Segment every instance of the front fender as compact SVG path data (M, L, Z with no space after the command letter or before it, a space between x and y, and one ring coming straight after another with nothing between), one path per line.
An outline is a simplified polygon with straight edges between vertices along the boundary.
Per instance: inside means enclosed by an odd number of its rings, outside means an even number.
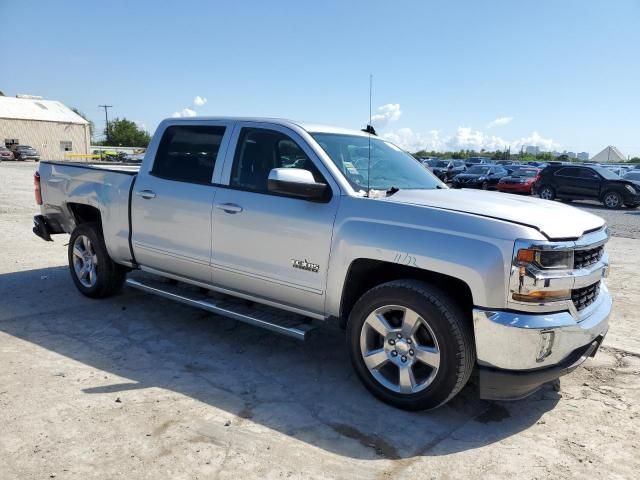
M467 284L471 292L474 305L489 308L505 308L512 253L515 239L528 236L536 238L540 234L530 228L491 218L434 208L381 202L369 199L350 199L342 203L336 219L328 276L326 310L328 315L339 317L344 286L351 264L357 259L366 259L398 264L446 275L460 280ZM376 202L376 215L373 219L361 214L363 210L374 205L361 202Z

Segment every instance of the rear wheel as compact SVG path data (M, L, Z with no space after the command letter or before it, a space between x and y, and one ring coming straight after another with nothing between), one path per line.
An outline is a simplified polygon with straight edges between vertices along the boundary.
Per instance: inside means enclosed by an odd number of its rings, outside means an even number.
M400 280L386 283L372 289L360 298L351 312L347 328L350 355L353 366L360 379L368 390L379 399L396 407L407 410L420 410L434 408L446 402L458 393L469 379L475 360L471 328L460 308L442 291L426 283L413 280Z
M555 191L552 187L548 186L544 186L540 188L539 197L546 200L553 200L555 197Z
M98 223L86 223L76 227L71 235L68 248L68 256L70 272L73 280L79 291L86 296L93 298L102 298L111 296L120 290L126 277L126 268L113 262L109 256Z
M482 190L488 190L489 186L488 182L484 181L486 182L483 182L481 186Z
M623 203L622 196L618 192L610 191L605 193L602 201L605 207L611 209L617 209L621 207Z

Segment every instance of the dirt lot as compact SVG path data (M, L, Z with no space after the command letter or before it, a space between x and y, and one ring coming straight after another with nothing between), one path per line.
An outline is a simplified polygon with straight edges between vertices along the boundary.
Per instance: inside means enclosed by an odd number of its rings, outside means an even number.
M0 479L173 478L367 478L636 478L640 463L640 337L637 326L640 298L639 239L614 237L609 244L612 266L609 284L616 300L610 330L600 353L575 372L523 401L508 403L479 401L475 385L469 385L448 405L433 412L408 413L392 409L373 399L360 385L349 366L340 332L331 331L304 344L128 289L113 299L98 301L87 300L74 289L66 267L66 238L59 235L54 243L45 243L31 234L33 164L4 163L0 163L0 234L4 251L0 261Z

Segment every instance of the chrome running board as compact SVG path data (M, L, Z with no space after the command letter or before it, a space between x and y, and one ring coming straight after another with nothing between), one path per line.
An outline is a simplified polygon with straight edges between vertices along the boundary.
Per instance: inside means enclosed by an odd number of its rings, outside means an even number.
M229 297L219 300L211 297L208 292L204 293L201 289L190 287L184 288L183 284L175 284L159 281L137 280L129 278L125 282L130 287L213 313L262 328L300 340L305 340L309 332L316 328L306 317L282 311L282 313L273 308L256 304L252 306L247 305L246 301Z

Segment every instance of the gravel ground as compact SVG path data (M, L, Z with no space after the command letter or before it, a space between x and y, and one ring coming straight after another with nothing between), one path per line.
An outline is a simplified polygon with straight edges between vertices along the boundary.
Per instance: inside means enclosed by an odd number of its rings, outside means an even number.
M633 209L625 208L618 210L610 210L598 203L589 201L575 201L571 204L576 207L602 217L608 224L612 235L616 236L636 239L640 239L640 208Z
M640 251L640 240L614 236L609 244L612 268L609 284L615 300L609 333L599 354L578 370L522 401L510 403L479 401L475 384L470 384L449 404L433 412L411 413L395 410L373 399L359 384L349 365L341 332L328 331L304 344L254 328L128 289L112 299L96 301L81 296L74 288L66 268L66 236L58 236L53 244L42 242L29 231L34 210L31 176L35 166L0 162L0 230L5 248L0 263L0 470L1 480L116 478L347 478L351 479L432 478L636 478L640 463L640 335L636 326L640 299L637 261L629 262L629 253ZM619 214L635 223L632 230L638 232L639 216Z

